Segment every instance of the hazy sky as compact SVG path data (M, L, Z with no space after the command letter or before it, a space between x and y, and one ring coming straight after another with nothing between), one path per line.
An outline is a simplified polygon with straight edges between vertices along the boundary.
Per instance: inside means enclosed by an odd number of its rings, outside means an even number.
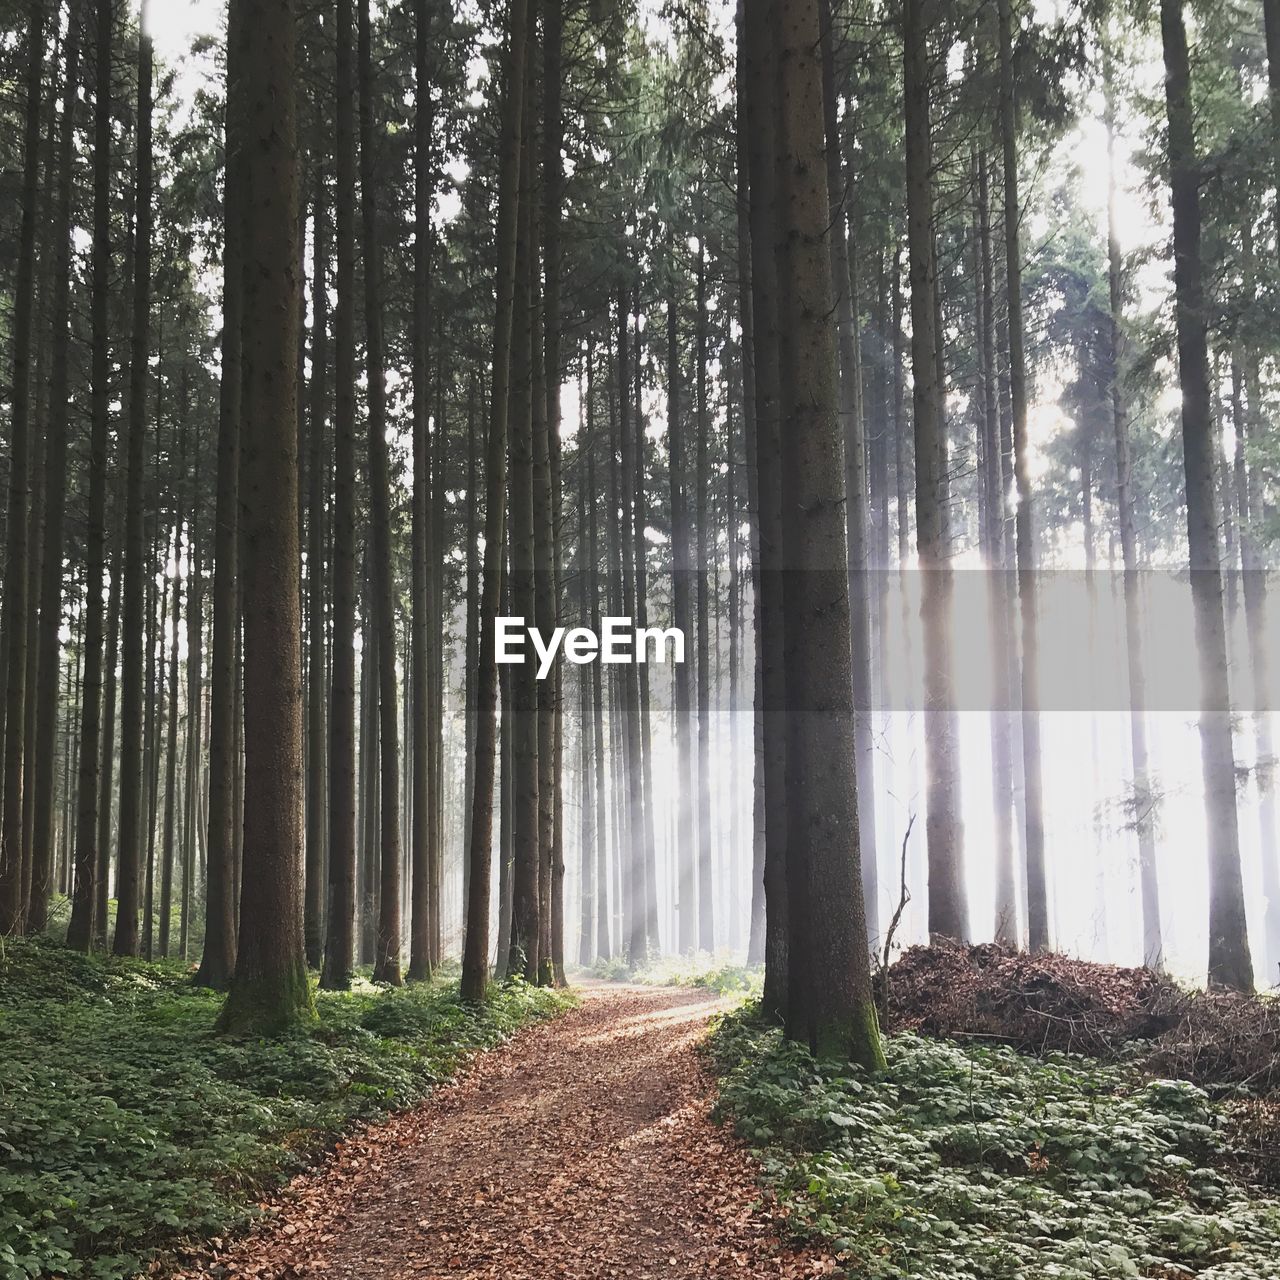
M226 0L150 0L148 16L158 54L167 61L173 62L188 51L192 38L197 35L215 33L221 28L226 8Z

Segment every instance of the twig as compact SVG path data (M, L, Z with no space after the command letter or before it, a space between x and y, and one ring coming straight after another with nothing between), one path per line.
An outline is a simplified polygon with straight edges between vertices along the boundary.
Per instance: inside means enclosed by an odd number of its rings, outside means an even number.
M902 841L900 865L900 897L885 935L881 963L881 1016L883 1021L887 1022L889 1009L889 990L890 986L889 969L891 949L894 936L906 906L912 898L907 883L907 850L916 815L911 813Z

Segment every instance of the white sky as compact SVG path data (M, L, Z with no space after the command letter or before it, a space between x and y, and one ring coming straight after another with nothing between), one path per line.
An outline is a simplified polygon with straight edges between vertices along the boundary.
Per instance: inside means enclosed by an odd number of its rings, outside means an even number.
M149 0L149 20L157 54L165 61L172 65L188 52L193 38L203 34L215 34L221 29L226 9L226 0Z

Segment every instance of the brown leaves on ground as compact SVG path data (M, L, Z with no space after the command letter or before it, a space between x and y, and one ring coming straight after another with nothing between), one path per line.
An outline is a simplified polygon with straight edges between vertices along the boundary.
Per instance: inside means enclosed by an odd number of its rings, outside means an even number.
M312 1277L444 1280L692 1280L704 1277L778 1278L789 1280L835 1273L833 1259L783 1243L761 1200L757 1168L737 1140L709 1119L714 1087L695 1048L718 1004L701 991L600 986L586 989L582 1008L523 1033L501 1049L483 1056L463 1079L422 1105L344 1143L324 1168L297 1180L271 1220L256 1232L182 1277Z
M1262 1097L1280 1099L1280 999L1223 991L1186 991L1157 970L1100 964L1053 953L1024 953L994 944L970 946L943 942L907 949L889 971L889 1028L943 1037L992 1039L1035 1054L1057 1049L1109 1060L1137 1040L1148 1043L1140 1064L1154 1074L1191 1081L1213 1092L1243 1088Z

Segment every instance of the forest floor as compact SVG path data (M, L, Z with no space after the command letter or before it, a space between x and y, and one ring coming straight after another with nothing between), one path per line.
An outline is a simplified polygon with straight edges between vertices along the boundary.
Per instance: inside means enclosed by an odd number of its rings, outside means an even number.
M268 1223L186 1276L474 1277L478 1280L689 1280L704 1277L801 1277L836 1271L831 1255L780 1240L777 1219L762 1202L758 1167L735 1138L711 1119L716 1083L698 1046L724 1002L708 991L589 983L578 1009L521 1033L504 1046L482 1056L456 1084L342 1144L327 1164L295 1181Z

